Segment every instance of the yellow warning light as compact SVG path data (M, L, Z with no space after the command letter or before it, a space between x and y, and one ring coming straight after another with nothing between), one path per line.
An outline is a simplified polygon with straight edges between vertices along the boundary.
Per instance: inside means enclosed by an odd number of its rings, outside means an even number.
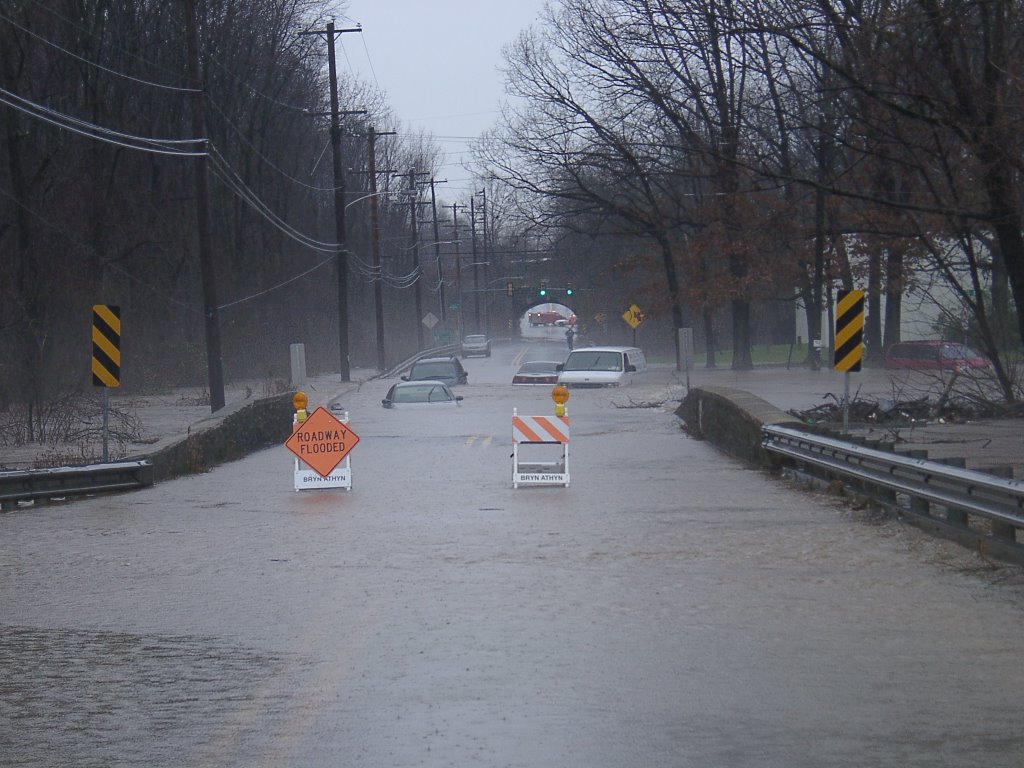
M306 409L308 402L308 397L304 392L298 391L293 396L292 402L296 412L296 421L300 423L305 421L308 415Z
M551 397L554 402L559 405L564 405L569 398L569 389L564 385L559 384L554 387L551 392Z

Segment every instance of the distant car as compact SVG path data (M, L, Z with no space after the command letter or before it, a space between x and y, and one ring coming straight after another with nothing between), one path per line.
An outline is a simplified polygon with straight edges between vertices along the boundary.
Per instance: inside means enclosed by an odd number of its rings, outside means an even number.
M555 361L530 361L522 363L512 378L512 384L539 384L556 385L558 378L558 369L559 363Z
M528 315L529 324L532 326L542 325L544 326L557 324L559 320L565 319L563 315L555 311L543 311L539 312L529 312Z
M468 374L457 357L445 357L443 358L424 358L414 363L407 374L401 377L403 381L422 381L426 380L441 381L450 386L466 384L468 380Z
M890 346L885 355L885 367L892 369L898 368L916 370L953 370L962 371L982 369L989 367L989 362L977 352L970 347L957 342L937 340L938 341L914 341L898 342Z
M445 382L425 380L427 381L400 382L393 385L382 402L384 408L398 408L428 406L456 406L463 400L463 396L456 396Z
M484 334L473 334L464 337L461 347L461 353L463 357L478 355L490 357L491 353L491 345L489 339Z

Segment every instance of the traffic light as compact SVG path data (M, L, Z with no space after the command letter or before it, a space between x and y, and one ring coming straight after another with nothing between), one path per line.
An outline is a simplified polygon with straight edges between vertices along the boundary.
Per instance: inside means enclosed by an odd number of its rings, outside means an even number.
M512 281L508 281L506 287L507 296L511 298L514 294L514 285Z
M539 292L539 296L543 298L547 296L547 281L541 281L540 289Z
M567 286L566 291L566 295L569 296L573 295L573 290L571 286Z

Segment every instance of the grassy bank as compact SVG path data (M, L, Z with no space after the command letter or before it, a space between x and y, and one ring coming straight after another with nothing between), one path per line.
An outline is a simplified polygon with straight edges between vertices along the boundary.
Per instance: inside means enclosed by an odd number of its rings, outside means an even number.
M794 344L792 345L755 345L751 350L751 355L754 365L764 365L768 364L800 366L808 356L808 344ZM717 366L728 367L732 364L733 351L729 349L715 351L715 362ZM651 363L674 364L676 360L672 357L653 356L648 358ZM694 354L694 366L701 366L705 364L706 354L703 350Z

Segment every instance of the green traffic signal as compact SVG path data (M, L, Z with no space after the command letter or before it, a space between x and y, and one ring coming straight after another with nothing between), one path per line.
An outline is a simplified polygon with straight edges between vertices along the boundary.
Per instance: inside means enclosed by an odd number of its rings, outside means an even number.
M539 292L539 296L543 297L547 295L547 289L545 288L541 288Z

